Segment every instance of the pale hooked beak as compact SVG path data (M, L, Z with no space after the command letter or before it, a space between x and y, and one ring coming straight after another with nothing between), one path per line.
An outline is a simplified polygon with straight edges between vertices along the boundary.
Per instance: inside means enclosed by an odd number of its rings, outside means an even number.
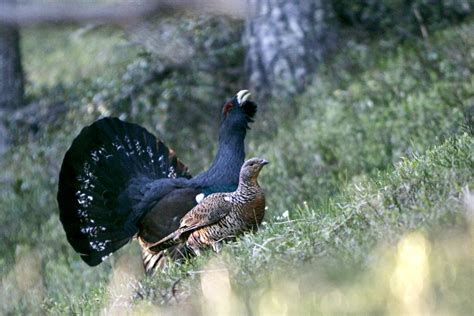
M262 159L261 164L261 165L265 165L269 164L269 161L268 161L264 159Z
M251 95L251 93L247 90L241 90L236 94L237 100L237 101L240 107L244 102L246 102L248 100Z

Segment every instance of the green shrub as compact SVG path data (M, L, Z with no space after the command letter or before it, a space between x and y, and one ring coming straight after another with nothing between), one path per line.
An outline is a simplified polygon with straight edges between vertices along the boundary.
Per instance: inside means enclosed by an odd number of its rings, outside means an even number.
M474 184L474 140L468 133L450 138L442 145L433 147L423 155L403 159L391 170L377 174L373 179L365 179L347 187L341 195L325 204L315 207L305 204L298 208L290 208L288 216L273 219L261 227L259 233L246 235L236 243L228 244L220 255L210 254L182 265L174 264L164 273L140 282L136 305L140 306L141 302L171 303L177 297L155 294L169 292L173 289L191 296L193 300L184 302L199 309L209 303L200 294L203 289L203 277L208 269L211 276L223 269L227 273L238 302L244 304L255 313L262 308L261 303L267 293L284 291L279 299L282 303L305 313L309 310L321 312L323 308L320 303L328 292L327 288L340 290L352 302L344 307L348 310L364 314L387 311L395 307L385 302L392 300L395 264L401 260L400 247L407 243L411 248L423 244L420 255L426 256L426 261L420 269L433 269L424 284L429 289L424 303L432 301L431 293L436 296L432 309L466 312L472 307L467 289L472 279L469 262L471 256L468 244L474 224L467 210L471 207L462 201L473 197L469 190ZM445 266L450 266L460 272L462 277L442 272ZM285 291L279 287L288 283L297 285L300 290ZM410 283L409 274L403 274L401 282ZM221 302L226 305L239 304L227 299ZM265 310L275 303L271 301L264 305ZM447 249L457 243L461 243L452 250ZM356 294L346 293L351 287Z
M292 124L283 124L271 141L258 139L259 146L253 142L252 152L265 156L272 162L261 178L265 186L272 195L269 200L274 209L282 210L302 201L321 201L334 194L354 177L369 175L389 167L403 156L422 153L429 147L466 128L464 115L472 105L474 92L473 79L473 24L442 32L431 45L410 43L388 53L380 49L381 55L365 46L350 44L345 49L346 53L339 58L351 61L351 67L337 67L339 60L335 60L336 67L324 70L318 82L303 96L296 100L299 111ZM282 120L278 115L278 106L271 110ZM369 67L364 67L369 59L373 60ZM365 70L353 74L353 68Z
M382 32L390 32L405 38L415 35L421 35L421 28L438 28L452 23L461 21L472 13L474 8L469 0L411 0L407 1L397 0L333 0L332 4L339 21L344 25L362 28L370 33L375 34Z

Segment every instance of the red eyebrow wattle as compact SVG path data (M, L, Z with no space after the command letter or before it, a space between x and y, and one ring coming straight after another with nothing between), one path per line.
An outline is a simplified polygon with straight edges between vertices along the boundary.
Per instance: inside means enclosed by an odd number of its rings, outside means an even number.
M223 114L226 115L227 115L228 112L232 109L233 105L230 101L229 103L226 104L223 109Z

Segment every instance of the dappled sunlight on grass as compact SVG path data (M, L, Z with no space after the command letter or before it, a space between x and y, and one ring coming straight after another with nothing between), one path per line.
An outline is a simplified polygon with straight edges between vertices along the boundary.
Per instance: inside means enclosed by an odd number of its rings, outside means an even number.
M231 288L231 284L230 275L227 267L218 259L211 259L203 271L200 275L201 290L202 292L201 308L203 315L241 315L245 310L241 301L237 299Z
M105 310L109 313L114 314L120 313L123 309L130 308L133 303L133 295L135 291L135 285L142 276L144 271L140 257L125 254L125 255L120 256L114 265L110 279L107 286L108 300Z
M257 315L294 315L323 314L329 315L352 314L367 314L420 315L467 314L474 307L469 298L472 293L466 292L457 283L459 278L465 279L465 282L474 282L473 274L466 271L458 275L446 274L442 267L450 267L455 270L461 269L465 264L472 263L473 255L463 245L469 245L471 232L466 232L446 238L437 238L431 242L420 232L406 234L394 248L382 245L370 256L377 259L365 269L349 269L351 276L330 277L338 266L304 267L298 269L298 276L289 280L281 273L271 278L269 287L264 290L260 298L251 304ZM249 296L257 298L259 292L263 289L257 289ZM454 244L459 246L449 250ZM456 302L457 306L452 305Z
M38 250L17 249L19 250L16 255L16 263L13 269L7 275L2 277L0 288L0 314L7 313L9 312L9 307L13 305L20 304L20 301L26 297L28 297L27 303L29 311L39 312L42 303L46 296L41 267L41 256Z
M426 305L426 291L428 286L429 272L428 260L429 248L429 244L422 234L414 233L407 236L399 242L397 249L396 266L389 281L391 292L397 302L395 309L399 308L398 314L425 314L429 311Z
M391 246L382 241L370 256L373 260L365 269L355 266L341 268L341 262L336 263L323 260L299 267L297 271L281 269L261 277L260 286L237 290L229 272L233 267L226 264L218 258L211 259L202 270L198 270L200 288L193 291L196 296L176 305L144 308L144 301L138 301L135 305L127 306L126 310L132 313L141 312L149 313L158 311L164 315L178 312L183 315L194 315L198 309L205 315L242 315L250 311L255 315L310 315L319 314L330 315L353 314L424 315L467 315L474 306L471 300L471 293L463 286L474 283L472 267L468 268L474 258L471 252L473 228L472 222L466 231L456 230L430 237L419 231L405 234L396 245Z

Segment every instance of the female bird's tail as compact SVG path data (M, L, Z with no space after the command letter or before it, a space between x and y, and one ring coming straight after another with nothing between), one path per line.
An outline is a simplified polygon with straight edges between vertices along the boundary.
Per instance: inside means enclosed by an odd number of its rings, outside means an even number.
M137 233L137 222L150 208L154 200L150 198L149 190L156 196L167 187L162 185L154 185L151 191L151 184L160 179L181 177L190 178L187 167L179 161L171 150L146 130L138 125L124 122L116 118L104 118L83 129L75 139L64 157L60 173L57 199L60 211L60 218L69 242L87 264L94 266L100 263L110 254L123 246Z

